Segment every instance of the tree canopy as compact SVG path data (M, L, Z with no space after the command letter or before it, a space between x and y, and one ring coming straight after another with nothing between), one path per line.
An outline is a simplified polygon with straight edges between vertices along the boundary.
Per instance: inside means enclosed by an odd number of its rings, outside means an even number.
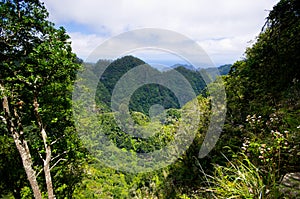
M46 193L50 199L61 194L66 196L71 194L75 184L80 181L80 168L73 167L81 161L80 154L84 154L77 137L73 123L71 105L71 92L76 73L80 66L77 62L76 56L72 51L69 38L64 28L55 29L54 24L47 20L48 12L42 3L37 0L6 0L0 2L1 24L0 44L1 52L1 63L0 86L2 103L1 104L1 118L4 125L1 125L1 134L8 142L2 144L8 149L14 141L18 152L20 161L16 161L18 168L11 170L7 170L8 174L3 180L16 179L15 172L23 166L32 191L35 198L42 198L42 192ZM21 190L27 182L13 184L9 189L14 193L16 198L20 198ZM8 158L12 156L17 157L15 149L2 154ZM44 178L40 174L40 170L44 172ZM21 181L24 175L21 171Z
M299 198L300 194L298 188L281 183L287 173L296 184L300 169L300 85L299 76L300 54L300 2L296 0L281 0L270 12L265 24L253 45L245 50L245 58L234 63L227 75L229 64L219 68L222 75L209 85L205 85L203 79L197 71L181 67L174 68L187 79L198 96L181 107L172 92L163 86L152 84L145 85L136 90L131 97L130 105L131 117L135 125L125 130L120 127L115 117L119 113L110 111L112 93L119 79L130 70L146 62L130 55L116 60L100 60L95 64L81 62L72 51L70 40L64 28L57 28L47 20L48 12L39 0L1 0L0 5L0 62L1 71L0 79L0 196L11 198L192 198ZM123 156L119 157L117 151L128 152L135 158L140 154L158 151L171 143L180 133L179 128L183 116L192 120L196 114L190 108L195 101L199 106L199 125L195 127L186 123L184 130L193 128L197 130L193 142L175 162L162 168L150 159L147 163L161 169L145 173L131 173L109 168L100 157L108 158L113 162L118 158L120 164L127 164L141 168L146 164ZM78 105L71 101L71 94L77 71L81 69L81 64L85 65L87 88L94 81L101 68L108 66L98 83L95 99L96 105L94 109L82 110L84 116L93 113L93 117L76 117L81 123L85 134L91 136L92 140L80 140L72 113L72 107ZM227 115L222 133L214 149L204 159L198 156L210 122L210 117L213 113L211 103L212 97L207 86L217 89L221 78L224 82L227 96ZM150 115L149 110L153 104L161 104L165 109L162 113ZM105 135L112 147L107 154L107 146L101 142ZM89 144L98 150L88 152L85 147ZM180 143L190 136L183 136L176 140ZM148 137L139 136L145 132L150 132ZM148 71L161 72L149 66ZM215 74L208 69L207 73L215 78Z

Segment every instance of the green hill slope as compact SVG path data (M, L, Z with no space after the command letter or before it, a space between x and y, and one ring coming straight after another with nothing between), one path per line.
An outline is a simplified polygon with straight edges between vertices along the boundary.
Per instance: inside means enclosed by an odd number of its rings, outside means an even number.
M111 98L115 87L120 78L128 72L137 66L144 65L146 70L151 74L164 75L170 77L175 71L180 73L184 79L186 79L191 86L193 90L195 96L199 95L202 92L206 85L200 73L194 70L188 69L182 66L180 66L172 70L161 72L147 64L143 61L135 57L131 56L126 56L111 62L107 61L100 61L95 65L93 70L96 71L106 66L108 66L102 74L97 87L96 98L97 105L104 111L110 111L111 103ZM141 112L149 116L149 110L152 105L158 104L162 105L165 109L174 108L180 108L180 104L174 92L173 92L168 88L162 85L152 83L143 85L133 92L129 103L129 107L130 111ZM174 78L172 83L177 86L178 89L182 89L183 94L185 88L179 88L183 85L179 85ZM136 76L143 75L141 71L141 74L135 74ZM133 76L130 81L135 81Z

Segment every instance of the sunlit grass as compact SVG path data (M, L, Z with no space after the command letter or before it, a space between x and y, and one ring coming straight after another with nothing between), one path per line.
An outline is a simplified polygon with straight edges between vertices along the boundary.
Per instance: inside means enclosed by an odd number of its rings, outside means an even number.
M214 165L215 170L212 176L205 174L207 178L208 182L210 186L205 191L211 192L214 198L227 198L225 199L232 198L265 198L264 195L266 191L262 176L261 176L258 168L250 162L250 160L245 157L243 160L228 161L228 164L225 166L218 165Z

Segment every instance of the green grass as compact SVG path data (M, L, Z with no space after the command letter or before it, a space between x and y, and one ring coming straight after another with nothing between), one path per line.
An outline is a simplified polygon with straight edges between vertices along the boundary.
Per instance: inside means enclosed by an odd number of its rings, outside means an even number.
M205 191L212 193L213 197L219 199L224 198L228 199L233 198L246 198L250 199L259 198L265 198L266 189L263 180L262 176L261 176L258 168L253 165L247 157L242 160L229 161L227 166L214 165L215 172L212 176L205 174L207 178L208 182L210 186Z

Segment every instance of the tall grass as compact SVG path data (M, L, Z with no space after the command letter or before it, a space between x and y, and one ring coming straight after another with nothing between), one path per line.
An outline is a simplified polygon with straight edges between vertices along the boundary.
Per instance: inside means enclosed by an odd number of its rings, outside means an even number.
M260 199L265 198L266 186L264 185L262 176L260 174L259 169L252 164L249 159L245 156L242 160L229 161L227 166L214 165L214 172L212 176L205 174L207 181L208 179L209 187L205 191L210 192L213 197L218 199L227 198L225 199L238 198L256 198Z

